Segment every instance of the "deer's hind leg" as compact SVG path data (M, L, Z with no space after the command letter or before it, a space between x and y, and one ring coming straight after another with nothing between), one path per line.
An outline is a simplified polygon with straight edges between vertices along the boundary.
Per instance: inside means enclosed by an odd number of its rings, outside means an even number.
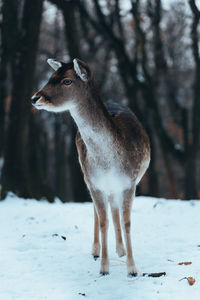
M99 234L99 220L98 215L94 204L94 238L92 254L95 260L99 257L100 253L100 249Z
M109 197L111 209L114 226L116 239L116 251L119 257L121 257L125 255L126 254L124 249L122 237L121 231L120 216L119 211L119 207L114 203L114 199L113 195Z
M131 227L131 209L133 200L135 193L135 186L134 188L125 190L123 194L122 206L122 210L123 226L125 239L126 243L127 261L127 265L128 275L133 276L137 276L137 271L133 257L132 250L132 246L130 233Z
M103 275L109 274L109 263L108 259L107 240L108 225L107 206L107 202L103 194L103 193L98 190L92 190L91 193L95 207L97 215L98 215L99 224L101 235L101 241L102 247L101 252L102 256L101 257L101 264L100 273Z

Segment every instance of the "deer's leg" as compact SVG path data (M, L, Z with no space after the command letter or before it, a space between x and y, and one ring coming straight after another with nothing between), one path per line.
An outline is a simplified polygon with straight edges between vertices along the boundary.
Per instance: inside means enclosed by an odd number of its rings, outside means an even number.
M100 251L99 234L99 220L95 206L94 204L94 238L92 254L95 260L99 257Z
M107 252L107 237L108 225L107 208L106 201L103 195L100 191L91 191L92 196L95 206L99 221L99 223L101 234L102 251L101 264L100 273L103 275L109 274L108 250Z
M120 220L119 209L114 203L114 201L113 196L110 196L109 201L110 199L110 203L112 215L115 230L116 240L116 251L119 257L121 257L125 255L126 254L124 248L122 239L121 228Z
M127 265L128 275L133 276L137 276L137 271L133 257L132 250L131 238L130 234L131 224L131 211L132 203L135 191L135 190L132 189L124 191L123 195L122 212L123 222L123 226L126 244L127 260Z

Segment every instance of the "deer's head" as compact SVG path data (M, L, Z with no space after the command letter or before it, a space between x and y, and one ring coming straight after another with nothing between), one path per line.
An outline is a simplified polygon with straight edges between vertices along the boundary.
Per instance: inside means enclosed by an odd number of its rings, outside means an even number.
M74 59L73 62L68 63L64 63L53 59L48 59L48 63L55 71L52 75L47 83L43 88L33 95L31 99L34 106L38 109L43 109L48 111L57 112L62 112L71 109L79 100L80 102L84 93L86 93L91 77L91 71L87 64L78 59Z

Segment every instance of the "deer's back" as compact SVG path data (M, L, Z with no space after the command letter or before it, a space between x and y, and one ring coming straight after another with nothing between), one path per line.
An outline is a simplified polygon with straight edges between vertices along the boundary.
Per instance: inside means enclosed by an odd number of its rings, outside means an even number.
M122 145L118 147L123 147L125 151L131 152L133 154L138 151L141 153L150 151L149 140L149 139L143 127L133 112L127 107L116 103L108 102L106 106L116 126L117 130L117 135L119 140L119 144L121 144Z

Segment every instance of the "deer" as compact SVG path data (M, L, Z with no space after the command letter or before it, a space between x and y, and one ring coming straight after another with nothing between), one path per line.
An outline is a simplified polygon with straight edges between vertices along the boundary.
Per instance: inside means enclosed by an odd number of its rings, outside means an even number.
M105 104L101 98L96 80L94 74L89 65L79 59L75 59L71 62L66 63L55 59L48 59L47 61L54 71L46 84L37 92L31 98L32 105L37 109L56 113L69 111L78 128L76 138L76 144L79 162L83 173L84 179L94 204L94 235L92 253L95 260L99 257L101 251L101 261L100 274L105 275L109 274L108 242L108 207L110 204L112 217L114 225L116 242L116 251L119 257L126 255L126 261L128 276L138 276L138 271L133 258L131 236L131 212L133 200L135 196L136 187L146 171L150 162L150 144L148 136L145 130L135 115L128 107L112 102ZM123 230L126 247L125 251L122 235Z

